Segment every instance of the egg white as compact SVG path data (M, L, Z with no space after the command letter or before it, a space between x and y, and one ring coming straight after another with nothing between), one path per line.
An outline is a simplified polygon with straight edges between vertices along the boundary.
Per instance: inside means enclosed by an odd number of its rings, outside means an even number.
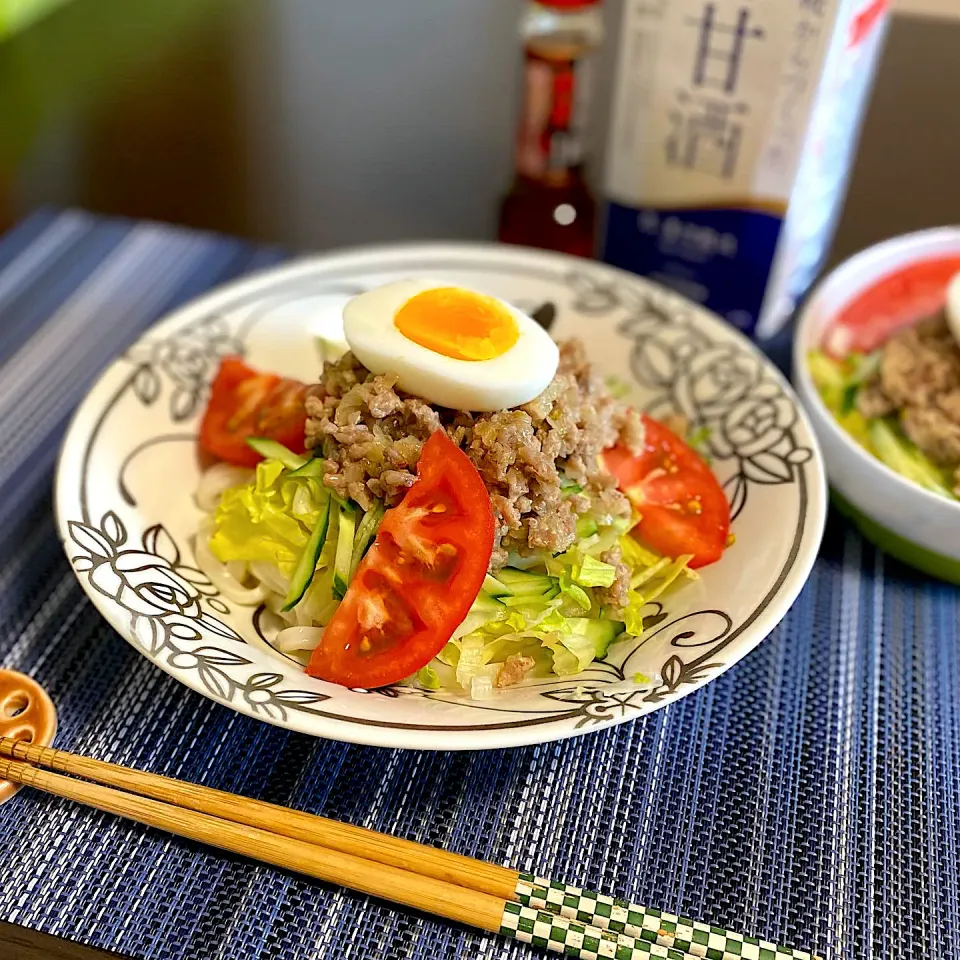
M440 354L407 338L394 324L394 317L408 299L427 290L455 286L448 282L420 279L406 279L381 286L354 297L343 307L344 333L351 350L365 367L375 373L397 375L399 389L442 407L473 412L491 412L521 405L533 399L543 391L555 375L559 360L558 348L543 328L530 317L504 301L497 299L516 321L519 334L518 341L501 355L488 360L466 361Z
M948 326L958 346L960 346L960 273L956 273L948 284L946 298L946 315Z

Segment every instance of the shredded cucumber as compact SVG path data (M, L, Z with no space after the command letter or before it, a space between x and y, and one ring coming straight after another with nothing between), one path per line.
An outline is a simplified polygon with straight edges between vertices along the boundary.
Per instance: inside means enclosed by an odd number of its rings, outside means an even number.
M890 418L869 420L869 434L872 446L878 458L893 470L931 492L953 499L953 495L944 478L943 472L938 468L913 444L904 436L895 421Z
M303 596L312 581L321 552L323 548L329 523L331 500L327 499L321 509L318 521L311 534L297 564L286 595L282 609L286 611L296 605Z
M266 459L278 460L286 469L295 470L303 467L307 463L307 459L295 453L279 442L265 437L251 437L246 440L248 446Z
M290 477L299 477L322 478L325 472L324 467L324 462L322 458L313 458L306 461L300 466L291 470Z
M352 564L350 574L351 579L364 555L373 542L385 511L384 505L377 500L362 517L357 527L354 539Z
M356 511L351 507L344 507L340 506L339 511L336 554L334 564L333 592L340 600L344 597L351 579L353 568L353 558L354 538L356 527Z

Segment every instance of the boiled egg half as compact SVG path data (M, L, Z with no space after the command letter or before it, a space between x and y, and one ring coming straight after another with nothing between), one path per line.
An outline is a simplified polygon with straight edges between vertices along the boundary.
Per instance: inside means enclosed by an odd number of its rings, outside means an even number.
M375 373L396 375L399 389L442 407L475 412L489 412L517 406L534 399L553 380L559 361L558 347L534 320L501 299L458 286L422 279L405 279L370 290L351 299L343 308L344 334L352 352L366 368Z

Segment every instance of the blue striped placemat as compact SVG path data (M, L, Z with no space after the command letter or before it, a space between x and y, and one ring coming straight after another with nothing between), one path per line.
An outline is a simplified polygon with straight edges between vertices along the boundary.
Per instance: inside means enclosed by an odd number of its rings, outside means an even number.
M960 958L960 604L956 589L922 579L878 554L834 517L812 579L784 623L749 657L703 690L644 719L560 744L475 754L406 753L313 740L239 716L183 688L144 660L106 625L83 597L57 542L50 506L50 477L64 423L101 368L154 319L217 283L282 259L280 253L217 236L67 212L40 211L0 240L0 650L3 665L34 675L51 693L61 710L58 746L294 806L610 892L681 914L818 952L827 960L907 957ZM536 951L234 858L42 795L24 792L0 810L0 918L142 959L535 957Z

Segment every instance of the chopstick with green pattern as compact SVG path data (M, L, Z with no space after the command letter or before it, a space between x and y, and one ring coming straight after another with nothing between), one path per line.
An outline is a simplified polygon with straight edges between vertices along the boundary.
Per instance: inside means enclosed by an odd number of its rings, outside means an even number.
M762 939L742 935L616 898L528 874L520 873L515 891L515 898L522 905L633 938L638 942L647 942L680 951L681 955L717 960L814 960L810 953L787 948Z
M0 738L0 778L20 783L192 839L393 902L585 960L646 960L649 956L661 960L812 960L810 955L596 893L322 817L22 741Z
M647 960L652 957L661 960L691 960L691 955L681 950L607 930L564 917L554 912L532 908L513 901L507 901L504 906L499 932L504 936L583 960L597 960L602 957L617 960Z

